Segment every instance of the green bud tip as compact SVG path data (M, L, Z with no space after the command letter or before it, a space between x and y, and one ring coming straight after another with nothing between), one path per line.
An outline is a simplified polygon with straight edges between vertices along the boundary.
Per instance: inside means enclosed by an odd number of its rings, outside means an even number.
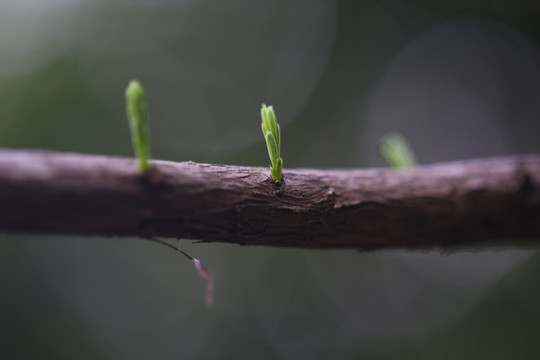
M401 135L397 133L388 133L379 141L379 152L388 165L396 169L406 169L414 167L416 165L416 161L414 153L405 138Z

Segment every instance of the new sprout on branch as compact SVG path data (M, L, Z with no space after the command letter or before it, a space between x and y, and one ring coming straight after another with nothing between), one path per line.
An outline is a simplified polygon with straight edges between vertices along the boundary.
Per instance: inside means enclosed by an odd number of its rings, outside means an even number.
M271 176L273 181L278 182L282 181L282 167L283 161L280 155L280 127L278 123L272 106L267 106L263 103L261 110L262 125L261 125L263 134L267 145L269 157L271 162Z
M130 127L133 147L135 155L138 159L140 172L144 174L149 172L150 168L149 159L150 161L150 144L147 117L147 112L146 99L144 90L138 81L131 81L125 91L126 107L126 111Z
M413 167L416 165L416 161L414 153L404 137L398 133L388 133L379 141L379 152L389 166L395 169L408 169Z

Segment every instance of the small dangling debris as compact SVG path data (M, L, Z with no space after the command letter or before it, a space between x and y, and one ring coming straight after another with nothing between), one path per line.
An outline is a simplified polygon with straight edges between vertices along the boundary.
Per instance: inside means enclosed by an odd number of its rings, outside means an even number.
M214 278L212 272L198 259L193 257L182 250L180 248L158 239L149 237L148 240L161 244L181 253L187 258L193 262L195 266L201 277L205 279L206 281L205 302L208 307L211 307L213 303L214 289Z

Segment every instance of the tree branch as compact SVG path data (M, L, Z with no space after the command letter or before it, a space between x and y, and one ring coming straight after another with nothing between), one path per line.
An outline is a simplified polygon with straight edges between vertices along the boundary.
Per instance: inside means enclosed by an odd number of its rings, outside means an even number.
M135 159L35 151L20 151L0 150L0 230L38 233L187 238L210 242L216 241L250 245L289 246L309 248L348 248L369 249L385 247L416 248L447 248L456 245L501 244L510 241L540 242L540 155L487 159L422 166L410 171L395 171L387 169L353 170L326 170L300 169L284 171L284 182L280 185L269 181L269 169L206 164L153 161L149 176L140 176Z

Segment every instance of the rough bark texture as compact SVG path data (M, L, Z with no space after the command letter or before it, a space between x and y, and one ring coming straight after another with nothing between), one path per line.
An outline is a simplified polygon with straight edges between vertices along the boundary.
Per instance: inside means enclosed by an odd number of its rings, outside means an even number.
M422 166L410 171L395 171L387 169L355 170L320 170L306 169L284 170L284 183L278 184L269 181L269 169L218 165L153 161L151 174L145 177L139 174L134 159L37 151L16 151L0 150L0 230L38 233L103 235L110 236L170 237L253 245L288 246L311 248L346 248L370 249L383 247L418 248L448 248L456 245L501 244L519 240L519 244L540 242L540 156L535 155L477 160Z

